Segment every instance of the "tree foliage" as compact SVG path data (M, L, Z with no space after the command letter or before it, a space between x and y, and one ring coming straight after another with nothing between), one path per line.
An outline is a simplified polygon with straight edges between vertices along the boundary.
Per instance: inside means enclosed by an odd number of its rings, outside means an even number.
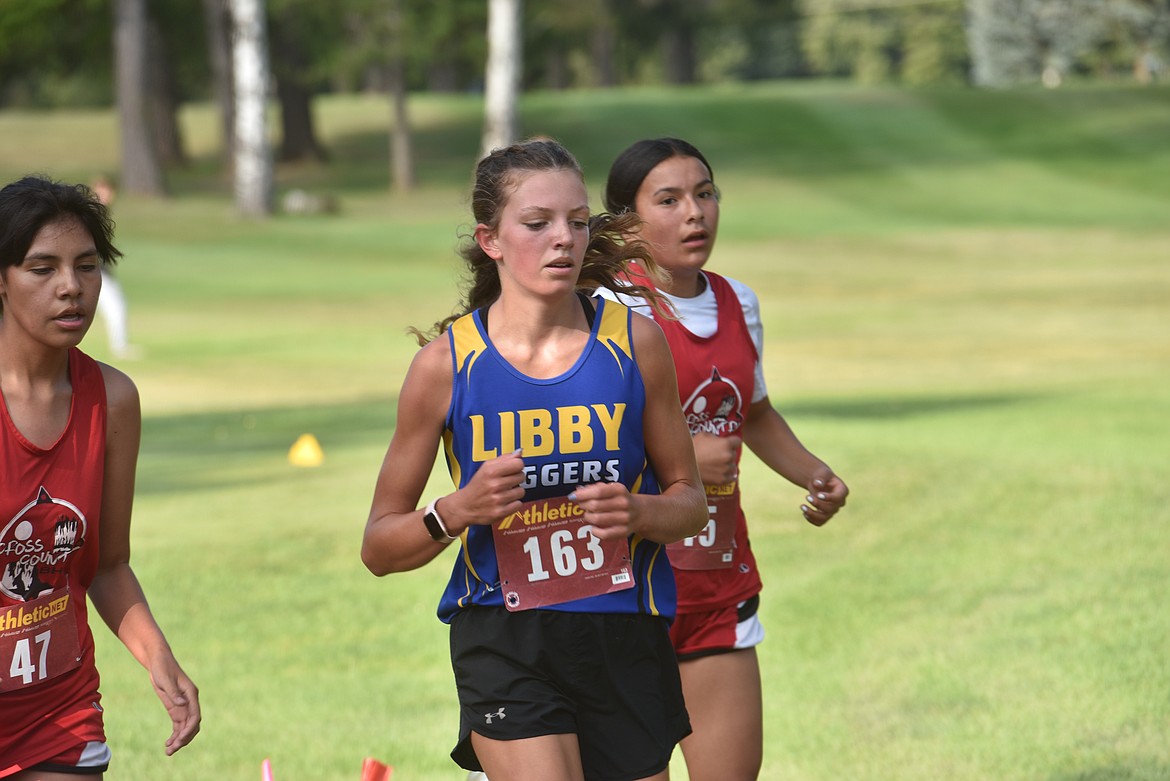
M523 87L552 89L827 75L861 80L924 84L968 81L988 85L1038 81L1045 72L1088 77L1163 78L1170 55L1170 0L590 0L538 0L525 4ZM272 70L279 84L295 86L308 100L324 91L388 90L390 63L401 63L409 90L459 91L483 89L486 54L487 3L482 0L400 0L403 41L392 45L387 28L387 0L268 0L266 6L273 39ZM112 0L3 0L0 4L0 106L110 105L113 101ZM215 97L211 47L204 43L206 24L201 3L149 3L149 14L157 28L175 102Z
M111 48L113 15L110 0L14 0L0 5L0 105L15 104L37 106L70 105L110 105L113 101L113 61Z
M936 0L905 2L877 2L873 0L801 0L804 19L802 43L814 72L825 75L852 76L862 82L902 81L911 84L945 83L965 80L968 64L963 28L964 10L961 0Z

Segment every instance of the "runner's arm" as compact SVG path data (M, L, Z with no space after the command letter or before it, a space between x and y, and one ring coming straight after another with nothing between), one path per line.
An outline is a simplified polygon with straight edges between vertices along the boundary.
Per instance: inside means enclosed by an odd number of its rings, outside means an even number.
M107 625L148 672L153 686L172 720L172 732L165 744L166 754L173 754L192 740L199 731L201 715L197 688L181 668L151 612L140 584L130 565L130 523L141 428L141 415L138 393L132 381L118 370L102 365L107 397L107 420L105 466L100 524L98 570L88 592L90 600Z
M432 539L423 522L424 509L417 509L434 464L449 404L452 379L450 348L447 338L435 339L419 351L411 365L400 393L395 431L377 479L373 501L363 539L361 555L366 567L377 576L419 568L438 556L446 546ZM522 496L523 460L514 452L482 464L467 486L439 498L436 508L449 534L458 536L471 525L492 523L520 506Z
M611 483L596 483L579 488L574 492L576 501L586 510L586 520L592 524L597 535L603 538L634 534L656 542L667 543L683 539L701 531L708 519L705 496L696 463L691 437L682 414L673 362L665 337L656 323L647 317L631 317L631 325L635 354L645 387L646 397L643 423L646 452L660 486L661 494L630 494L622 485Z
M849 489L830 467L808 450L799 440L787 422L771 404L770 399L766 396L750 405L743 430L744 443L771 469L808 493L800 509L807 520L817 526L823 525L845 505Z

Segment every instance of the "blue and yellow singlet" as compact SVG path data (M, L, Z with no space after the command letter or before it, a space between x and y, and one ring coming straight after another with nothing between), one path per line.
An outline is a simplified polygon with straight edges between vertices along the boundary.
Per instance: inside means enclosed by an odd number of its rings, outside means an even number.
M462 488L484 462L520 449L525 466L525 503L568 496L576 487L600 481L623 483L632 493L658 494L660 488L646 456L643 426L645 388L633 352L630 309L616 302L593 298L597 305L589 341L574 365L560 376L543 380L526 376L509 364L491 344L480 310L461 317L448 330L455 377L443 437L446 460L454 485ZM541 607L560 611L602 613L642 613L673 618L676 601L674 578L663 546L632 534L626 542L633 587ZM474 605L504 607L506 588L502 589L492 526L472 526L462 536L462 545L437 613L447 623L459 609ZM530 577L576 577L575 566L589 564L589 552L575 539L578 551L550 549L534 536L525 543L522 559ZM530 517L513 517L508 523L540 523L544 518L536 511Z

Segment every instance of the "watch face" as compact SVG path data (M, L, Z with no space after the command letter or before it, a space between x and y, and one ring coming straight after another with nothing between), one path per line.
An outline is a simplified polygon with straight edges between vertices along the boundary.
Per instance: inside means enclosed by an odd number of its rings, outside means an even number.
M431 537L436 541L443 542L447 542L451 540L444 532L437 516L432 512L428 512L424 514L424 523Z

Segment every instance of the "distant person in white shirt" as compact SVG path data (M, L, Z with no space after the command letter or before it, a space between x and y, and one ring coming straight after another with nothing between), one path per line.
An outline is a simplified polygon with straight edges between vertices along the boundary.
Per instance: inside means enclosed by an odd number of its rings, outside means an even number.
M138 357L142 351L129 343L128 322L128 305L122 287L109 269L104 264L101 271L102 277L102 289L97 304L97 312L105 324L110 352L117 358L125 359ZM91 183L90 188L104 206L110 209L116 196L116 191L112 181L107 177L99 175Z

